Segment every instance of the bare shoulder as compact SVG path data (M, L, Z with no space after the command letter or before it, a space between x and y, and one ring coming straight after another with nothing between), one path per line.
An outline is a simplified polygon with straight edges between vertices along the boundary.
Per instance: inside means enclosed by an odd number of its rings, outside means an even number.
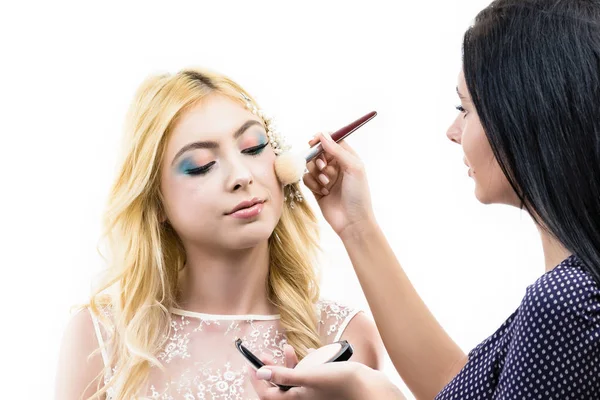
M383 366L383 362L385 351L380 335L373 320L367 316L364 312L358 312L349 323L342 336L342 340L347 340L353 347L355 351L351 361L359 362L375 369L381 369Z
M63 335L60 352L56 378L55 395L57 399L80 399L83 393L83 398L87 398L93 395L97 390L100 375L103 370L103 362L99 349L99 345L93 320L89 309L83 308L71 317Z
M327 344L340 339L349 341L355 351L352 360L366 365L372 368L378 369L382 368L385 351L381 338L373 320L363 312L335 301L325 300L320 300L317 307L320 313L320 324L319 328L323 343Z

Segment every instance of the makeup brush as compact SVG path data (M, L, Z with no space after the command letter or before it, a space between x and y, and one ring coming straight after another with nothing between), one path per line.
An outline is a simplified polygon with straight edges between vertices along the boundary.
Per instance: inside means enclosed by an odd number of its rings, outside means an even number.
M285 185L291 184L300 181L306 169L306 164L322 153L323 149L320 142L308 150L300 154L292 152L284 153L278 156L275 162L275 171L280 181ZM377 111L372 111L359 119L331 134L332 139L336 142L341 141L373 118L377 115Z

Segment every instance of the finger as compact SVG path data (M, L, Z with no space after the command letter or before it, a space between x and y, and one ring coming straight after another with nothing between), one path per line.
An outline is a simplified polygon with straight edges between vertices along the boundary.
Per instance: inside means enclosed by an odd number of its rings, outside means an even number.
M311 147L319 143L319 141L318 136L323 132L319 132L313 136L309 141L308 143L310 147Z
M346 150L355 156L358 157L358 153L344 140L341 141L337 143Z
M322 155L325 158L326 162L330 163L335 160L335 158L334 156L327 153L328 152L323 152Z
M323 182L325 181L321 180L320 181L323 185L325 188L330 189L335 185L338 179L339 175L339 169L337 166L329 165L321 172L321 175L325 175L328 179L329 183L325 183Z
M326 152L323 152L318 156L327 163L334 159L335 158L331 155L327 154ZM309 142L309 146L312 147L319 143L319 139L318 136L323 134L325 133L320 132L314 136ZM327 132L326 134L330 136L332 132Z
M266 365L274 365L275 363L272 357L265 353L262 353L259 355L259 359Z
M309 354L315 351L317 349L313 348L308 348L307 351L308 355Z
M303 181L305 185L315 196L317 200L319 200L321 195L322 195L322 185L317 181L315 177L310 174L305 174L303 177Z
M325 164L327 164L334 160L334 157L330 155L325 152L323 152L317 157L319 158L325 162Z
M319 135L319 138L325 152L333 156L343 169L353 169L357 168L360 164L360 159L348 149L347 144L341 145L339 143L335 143L332 138L328 135Z
M318 176L318 179L320 183L321 183L323 187L327 188L330 183L331 182L329 177L325 174L324 173L320 173Z
M325 194L322 189L324 188L329 189L328 186L330 182L330 178L326 175L321 173L317 166L315 162L312 162L307 165L308 172L309 171L308 175L312 176L313 180L319 185L311 188L314 194L315 193Z
M333 161L335 159L333 155L329 154L325 151L321 154L325 160L329 163ZM330 136L331 136L332 132L327 132L326 134Z
M322 152L322 154L318 156L315 160L315 163L318 169L321 171L327 166L327 161L325 158L324 154Z
M316 159L306 164L306 168L310 174L316 177L320 172L320 170L317 164L316 163L317 160Z
M255 391L261 400L275 399L279 399L281 397L276 397L281 390L272 383L262 380L257 377L257 372L252 369L249 373L251 383Z
M284 349L285 361L285 366L288 368L294 368L298 363L298 358L294 349L291 345L287 344L285 344L283 348Z
M337 166L328 165L327 167L316 176L312 175L312 179L314 179L321 187L319 190L321 194L326 195L330 192L332 188L337 182L340 176L339 169Z
M318 377L312 376L305 371L296 371L298 370L282 367L278 367L271 366L267 367L264 367L258 370L256 374L257 378L275 383L280 385L289 386L303 386L312 381L318 380Z

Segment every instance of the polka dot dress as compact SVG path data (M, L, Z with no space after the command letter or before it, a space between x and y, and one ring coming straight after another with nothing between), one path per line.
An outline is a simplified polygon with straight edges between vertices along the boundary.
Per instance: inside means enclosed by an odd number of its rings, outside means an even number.
M545 399L576 400L591 399L600 400L600 287L582 268L581 260L572 255L527 288L526 294L520 306L496 332L469 353L469 360L464 368L437 396L436 400L465 399Z

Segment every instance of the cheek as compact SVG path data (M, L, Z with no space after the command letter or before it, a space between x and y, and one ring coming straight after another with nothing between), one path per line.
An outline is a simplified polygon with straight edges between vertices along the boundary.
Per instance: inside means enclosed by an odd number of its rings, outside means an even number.
M473 136L473 132L467 128L462 130L462 139L461 143L463 150L465 156L470 166L474 168L477 158L477 147Z
M181 176L172 176L163 180L161 186L167 214L173 224L183 223L187 220L192 221L197 216L202 215L206 216L211 215L208 211L214 208L214 199L220 198L214 189L214 184L208 179L200 183L198 178L193 178Z
M275 165L276 155L272 151L268 151L263 154L259 157L253 160L252 170L253 176L261 180L261 182L265 183L269 182L269 186L272 185L273 180L277 181L276 176L275 169Z
M272 152L264 155L264 158L255 164L253 174L256 179L269 191L271 196L274 201L282 201L283 197L283 188L277 177L274 166L276 158L276 155Z
M492 151L486 136L481 126L477 124L468 123L464 125L462 140L463 149L468 162L475 171L483 169L490 165L494 158Z

